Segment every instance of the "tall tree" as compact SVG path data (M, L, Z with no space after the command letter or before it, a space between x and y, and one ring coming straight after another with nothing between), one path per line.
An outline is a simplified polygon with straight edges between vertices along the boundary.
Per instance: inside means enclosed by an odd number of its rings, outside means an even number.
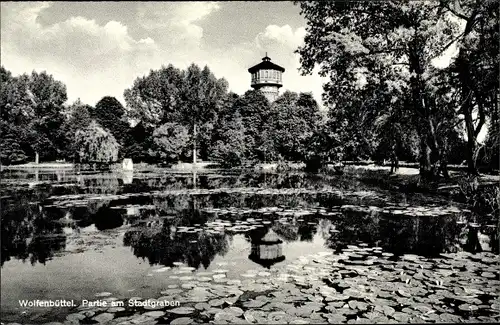
M183 75L182 71L170 64L166 67L162 66L159 70L151 70L147 76L136 78L131 88L124 90L124 96L126 103L126 114L129 118L138 122L142 122L145 127L154 126L158 126L162 123L169 122L180 121L182 112L180 109L180 93L182 89Z
M77 145L76 139L76 135L77 131L81 130L85 130L89 126L92 121L92 118L90 114L91 106L83 104L80 100L78 100L68 107L67 112L68 116L61 128L65 135L65 148L63 149L64 157L71 160L75 161L79 159L79 149Z
M114 97L109 96L105 96L96 104L95 108L91 107L89 111L91 116L95 120L103 127L111 132L117 141L121 144L123 144L125 139L124 138L129 128L129 125L124 116L125 110L121 103Z
M153 133L153 140L155 144L154 151L163 161L170 162L176 161L180 159L187 148L189 143L189 134L187 129L181 125L176 123L167 123L157 128Z
M197 148L201 142L205 144L204 148L208 148L207 145L211 138L214 123L215 123L222 98L227 92L227 82L223 79L218 80L206 65L202 71L196 64L191 64L184 73L184 79L182 92L184 120L187 126L188 124L192 130L193 146L193 162L196 162L197 152ZM206 158L208 155L206 151L202 151L202 157Z
M266 152L264 150L266 147L262 145L268 140L269 134L264 132L266 123L269 121L270 113L270 103L259 90L249 90L234 103L234 110L240 114L245 130L245 142L248 151L246 155L249 160L255 160L264 161Z
M61 113L63 104L66 100L66 88L64 84L45 72L38 73L34 72L30 75L24 74L14 78L3 66L1 70L2 82L2 95L0 99L3 120L14 126L11 130L17 130L16 138L19 139L21 148L27 156L33 157L40 152L40 159L54 159L59 156L63 147L64 137L60 127L65 118Z
M383 89L383 83L392 85L391 92L399 96L409 96L408 106L415 120L420 140L420 173L423 179L429 179L436 175L442 162L442 153L436 129L440 116L438 107L429 99L434 75L439 72L432 69L432 60L442 55L447 44L451 41L459 26L457 22L444 14L438 3L430 1L405 1L363 2L348 1L316 2L300 2L301 12L308 24L305 45L298 49L301 59L303 73L310 73L317 63L320 68L320 75L331 79L324 87L327 101L335 105L338 97L359 85L359 73L365 78L366 85L378 85ZM381 74L386 76L380 79Z
M153 70L146 76L135 80L133 86L125 91L124 95L127 105L127 116L143 123L145 127L155 128L165 123L177 123L189 128L195 149L197 144L201 144L202 149L200 153L203 159L209 156L207 150L213 131L213 126L216 120L220 101L227 92L227 82L223 79L217 79L207 66L203 70L193 63L184 72L170 65L159 70Z
M308 150L307 146L318 125L320 118L318 106L311 94L304 93L298 94L286 90L272 105L269 117L265 123L265 133L269 139L273 140L274 148L282 159L292 161L304 161L306 153Z
M459 113L463 114L467 140L467 160L469 173L477 174L476 158L478 153L478 136L483 128L487 123L488 117L493 118L493 114L498 108L499 81L498 82L499 69L498 62L500 58L499 51L499 2L492 0L440 0L444 12L451 15L462 23L464 27L457 36L453 44L458 45L459 52L449 69L453 75L452 81L457 91L456 103L459 108Z

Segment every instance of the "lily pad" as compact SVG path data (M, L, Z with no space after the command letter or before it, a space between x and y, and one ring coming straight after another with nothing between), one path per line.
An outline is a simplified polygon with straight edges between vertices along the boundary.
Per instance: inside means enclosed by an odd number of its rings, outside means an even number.
M149 311L151 312L147 312L142 315L150 317L154 318L157 318L162 316L166 314L165 313L164 311Z
M114 314L110 313L103 313L94 317L93 320L97 321L99 323L105 323L110 321L114 318Z
M190 307L179 307L172 309L168 310L169 313L177 314L182 315L186 315L191 314L194 312L194 308Z
M194 320L188 317L180 317L175 319L170 322L171 325L182 325L191 324L195 321Z

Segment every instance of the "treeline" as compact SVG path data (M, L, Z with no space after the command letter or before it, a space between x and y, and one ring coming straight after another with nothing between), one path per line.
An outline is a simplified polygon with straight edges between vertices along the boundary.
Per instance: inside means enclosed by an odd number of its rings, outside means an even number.
M499 98L499 2L494 0L388 1L367 2L337 1L296 2L307 22L305 44L296 51L300 54L303 73L310 73L317 66L321 75L330 79L324 86L324 99L330 108L328 134L333 144L332 152L348 160L365 159L400 158L419 161L421 176L432 179L440 174L447 176L447 164L466 161L469 173L476 174L478 165L498 169L500 147L498 102ZM448 66L436 64L434 60L449 57L454 46L457 52ZM487 136L483 143L478 138L487 126Z
M34 160L35 154L39 155L40 161L52 161L60 159L83 163L111 163L125 157L131 158L136 162L159 163L171 163L192 160L194 149L198 159L218 162L227 167L266 161L313 161L317 156L321 126L325 124L317 103L309 93L284 92L272 105L259 91L248 91L242 96L228 92L226 80L215 77L208 67L201 69L193 64L183 71L171 65L150 71L148 75L136 79L131 87L124 91L126 107L113 97L105 96L94 107L78 101L69 105L65 104L67 98L65 85L45 72L15 77L2 66L1 71L2 82L1 158L2 164L15 164Z

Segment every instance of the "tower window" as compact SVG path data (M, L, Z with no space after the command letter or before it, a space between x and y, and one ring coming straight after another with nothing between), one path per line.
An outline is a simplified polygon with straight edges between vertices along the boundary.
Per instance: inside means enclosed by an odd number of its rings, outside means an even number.
M268 70L265 70L265 78L268 78Z

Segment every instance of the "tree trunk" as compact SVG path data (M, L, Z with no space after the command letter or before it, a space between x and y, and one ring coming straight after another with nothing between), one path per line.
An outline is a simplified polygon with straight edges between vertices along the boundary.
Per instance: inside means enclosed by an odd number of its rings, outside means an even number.
M464 109L464 116L467 134L467 155L468 173L472 175L478 175L476 164L476 160L474 158L476 150L476 139L474 133L474 125L472 117L472 110L467 106L469 105L465 104L463 105L467 105Z
M473 94L472 89L470 72L470 68L466 58L464 56L463 52L460 52L458 60L458 68L459 78L461 85L462 97L463 101L461 111L464 115L464 118L467 135L467 155L468 173L472 175L478 175L476 164L474 157L476 149L476 141L475 128L472 115L473 111L473 105L472 98Z
M197 163L197 127L196 123L194 123L193 128L193 164L196 165Z
M412 94L413 112L419 126L418 132L420 140L420 178L424 183L436 177L436 168L432 165L439 161L439 149L437 145L436 136L432 122L430 108L425 96L425 86L422 77L424 70L421 57L422 56L420 43L410 46L408 57L409 55L410 71L415 74L410 79Z

